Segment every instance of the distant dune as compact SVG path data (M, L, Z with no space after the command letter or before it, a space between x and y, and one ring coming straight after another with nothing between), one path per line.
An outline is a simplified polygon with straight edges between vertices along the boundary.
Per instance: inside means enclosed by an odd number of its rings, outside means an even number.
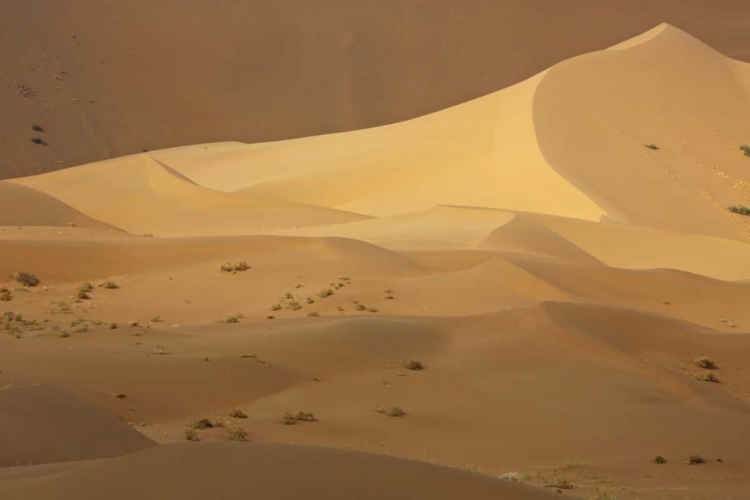
M0 108L3 112L0 134L0 180L156 149L216 141L260 142L365 128L400 121L459 104L517 83L565 59L620 43L665 21L686 30L730 57L750 61L750 31L746 29L750 12L747 2L728 0L621 0L598 2L583 0L407 0L243 1L177 0L112 2L93 0L42 2L4 0L0 6ZM49 146L35 145L29 140L39 135ZM40 123L46 131L37 135L30 127Z

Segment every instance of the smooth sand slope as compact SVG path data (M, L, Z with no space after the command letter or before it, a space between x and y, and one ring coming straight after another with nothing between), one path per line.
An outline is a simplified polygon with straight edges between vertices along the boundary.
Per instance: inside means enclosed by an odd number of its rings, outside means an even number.
M674 27L663 25L615 47L567 61L510 88L421 118L368 130L255 145L225 142L154 151L0 183L0 344L0 441L11 443L0 452L0 486L4 498L149 498L254 495L259 498L353 498L557 498L671 500L714 498L745 500L750 490L750 333L750 246L745 221L723 206L744 201L750 162L739 150L748 110L746 69ZM33 272L42 283L25 287L10 278L17 271ZM315 421L284 422L286 413L314 412ZM219 270L224 263L246 262L250 268L234 273ZM405 359L421 360L424 370L409 370ZM699 454L706 462L692 467L683 461ZM199 419L209 419L213 428L193 429ZM703 119L719 123L710 135Z
M10 383L7 376L0 376L0 435L3 445L0 455L0 467L13 467L47 463L114 457L149 447L155 444L141 434L129 428L108 413L48 385Z
M663 0L618 0L603 2L580 0L409 0L239 1L189 0L132 0L125 3L84 0L39 3L22 0L4 0L0 6L0 104L4 117L0 126L0 178L17 177L154 149L217 141L258 142L342 131L393 123L455 105L512 85L567 58L616 44L665 21L687 30L727 55L749 60L748 5L743 1ZM30 143L35 122L43 126L47 147ZM34 95L23 97L27 85Z
M558 498L557 493L534 490L528 487L479 475L416 462L349 452L278 445L213 443L164 446L107 461L73 464L66 468L37 468L18 474L0 472L0 484L8 499L76 498L95 499L105 496L114 499L130 499L135 496L148 499L180 498L197 500L207 498L230 499L239 496L247 498L289 500L300 498L335 500L392 498L399 499L471 498L493 500L540 500ZM149 484L148 492L143 490L142 484ZM223 485L223 491L217 491L216 484Z

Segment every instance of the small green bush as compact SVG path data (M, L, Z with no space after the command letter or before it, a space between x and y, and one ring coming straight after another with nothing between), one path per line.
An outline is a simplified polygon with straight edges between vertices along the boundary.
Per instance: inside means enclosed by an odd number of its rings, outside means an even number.
M730 206L726 208L731 212L741 215L745 215L746 216L750 215L750 207L745 206L741 205L730 205Z

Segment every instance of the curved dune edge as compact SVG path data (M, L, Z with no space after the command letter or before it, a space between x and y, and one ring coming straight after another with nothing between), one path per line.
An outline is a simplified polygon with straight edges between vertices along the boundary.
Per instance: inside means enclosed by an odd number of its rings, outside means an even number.
M32 187L53 196L85 213L135 234L147 233L162 236L204 236L239 235L260 233L277 228L344 222L366 219L366 216L333 209L271 199L227 193L197 185L194 181L167 165L146 155L136 155L15 180L10 182Z
M184 499L203 499L217 495L265 499L290 500L301 498L328 500L403 498L406 491L409 498L427 500L468 498L494 500L539 500L556 498L556 493L472 473L403 459L301 446L260 444L202 443L189 443L159 447L106 461L72 464L64 469L46 469L28 470L15 479L12 473L0 471L0 483L4 491L4 498L30 500L54 497L59 498L99 499L104 496L113 500L138 498L149 499L179 498ZM291 481L289 471L294 471Z
M120 230L112 226L94 219L84 214L52 196L33 188L7 181L0 181L0 226L68 226L73 225L85 228Z
M156 444L138 432L126 426L111 414L49 385L8 383L8 377L0 374L0 439L3 444L0 454L0 468L27 465L114 457L150 447Z
M538 149L531 119L531 105L536 86L543 76L539 75L523 83L477 100L413 120L368 130L247 146L218 146L213 159L204 146L194 148L204 160L202 167L183 150L151 153L174 169L210 188L334 208L381 217L420 211L436 205L463 205L532 211L598 220L605 213L586 197L574 189L545 163Z
M708 235L746 241L750 236L750 220L727 212L726 205L746 203L750 190L747 160L737 148L746 142L746 124L750 117L750 67L727 58L681 30L670 25L663 25L617 48L584 55L558 64L546 73L536 92L533 115L540 147L549 164L574 185L597 201L611 216L634 225L676 232ZM643 147L647 143L654 143L660 148L655 151Z

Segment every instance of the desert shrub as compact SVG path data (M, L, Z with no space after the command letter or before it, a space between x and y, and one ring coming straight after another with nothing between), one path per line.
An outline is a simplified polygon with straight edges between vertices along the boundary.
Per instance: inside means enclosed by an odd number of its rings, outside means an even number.
M266 318L268 320L274 320L275 318L275 316L273 315L267 315Z
M373 313L377 313L378 311L379 310L373 307L369 307L367 310L368 312Z
M46 145L46 142L40 137L33 137L32 139L31 137L31 142L38 145Z
M383 408L376 408L376 412L386 415L390 417L402 417L406 415L406 412L399 407L393 406L387 409Z
M313 318L320 317L320 314L317 312L310 312L307 316Z
M567 489L572 489L574 486L572 482L566 478L557 477L550 482L544 484L544 486L548 488L552 488L560 490Z
M750 157L750 145L742 145L741 147L740 145L740 150L743 151L744 155Z
M425 368L422 362L416 359L409 359L405 360L404 365L407 369L414 371L420 371L424 369Z
M82 289L78 288L72 297L72 298L80 300L87 300L91 299L87 292Z
M295 299L286 302L285 307L290 310L296 311L302 309L302 305Z
M750 215L750 207L745 206L741 205L729 205L731 206L727 207L729 211L740 215L746 215L744 216Z
M150 320L151 323L158 323L163 321L159 316L155 316L156 317L152 317Z
M243 314L239 314L232 315L224 319L219 320L216 322L223 324L234 324L239 323L242 318L244 318Z
M318 296L321 298L326 298L334 294L334 292L329 288L327 288L322 290L318 293Z
M389 288L384 291L385 294L391 295L395 293L394 290L393 290Z
M248 417L244 412L239 409L235 409L229 414L233 418L243 419L247 419Z
M106 289L117 289L121 288L114 282L110 280L106 280L98 286L105 288Z
M186 429L185 432L185 438L186 440L196 442L200 440L199 435L197 431L193 429Z
M0 301L3 301L8 302L12 300L12 295L10 291L6 288L0 288Z
M35 124L32 126L32 130L36 132L42 133L44 132L44 128L40 125L39 124Z
M699 357L694 360L696 365L702 368L711 370L712 369L719 369L715 362L711 358L707 357Z
M368 308L365 305L361 304L356 304L355 306L355 310L358 311L364 311Z
M652 150L657 150L660 148L655 143L647 142L649 143L645 143L644 146L645 147Z
M392 295L386 295L385 298L387 300L394 300L394 296Z
M686 459L684 463L690 465L698 465L703 464L707 461L704 458L699 455L691 455Z
M283 307L281 304L277 303L273 304L271 307L272 312L273 311L277 311L282 309Z
M112 330L119 328L118 327L117 323L113 323L115 322L109 324L109 329L113 329Z
M20 284L24 286L31 287L35 287L39 285L40 281L34 274L26 272L21 271L13 274L13 279Z
M697 379L701 381L709 382L718 383L719 381L718 377L712 372L708 371L696 376Z
M317 420L312 412L305 412L301 411L295 414L289 412L285 413L282 418L282 422L287 425L293 425L300 421L310 422L314 422Z
M247 262L241 261L243 262L229 263L223 264L220 268L220 272L227 272L232 273L245 271L251 269Z
M664 464L667 462L665 458L661 455L656 455L654 458L654 462L657 464Z
M209 429L214 427L214 425L209 419L205 418L203 418L193 423L191 426L192 429L200 430Z
M245 441L247 437L247 432L240 427L228 427L225 431L227 440L234 441Z
M315 303L315 301L312 297L308 297L306 300L307 304L311 304Z
M79 284L78 290L85 292L90 292L94 291L94 286L89 282L87 282L80 285Z
M139 321L135 320L132 320L128 322L128 325L131 327L138 327L139 325Z

